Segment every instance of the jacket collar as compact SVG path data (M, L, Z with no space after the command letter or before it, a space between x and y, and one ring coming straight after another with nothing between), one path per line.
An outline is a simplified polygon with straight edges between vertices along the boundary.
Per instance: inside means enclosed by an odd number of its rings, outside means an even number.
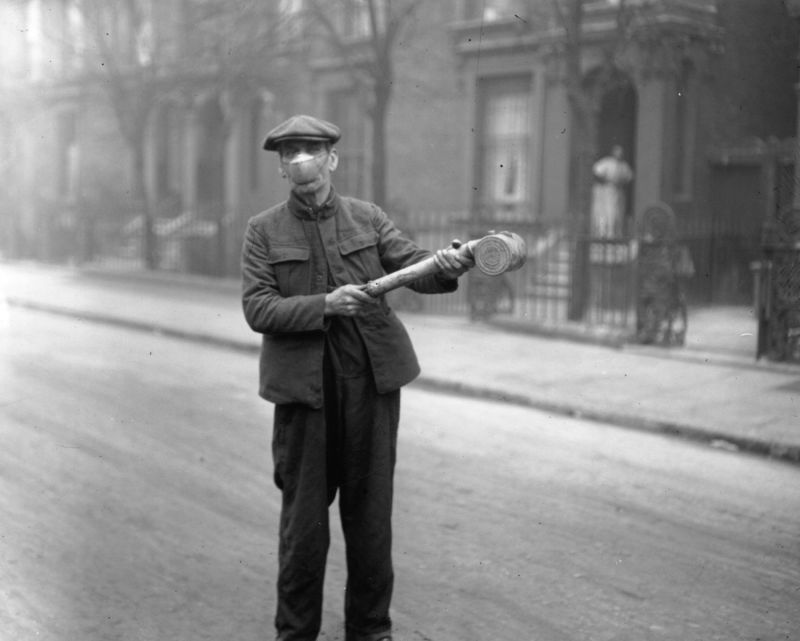
M288 207L292 214L301 219L310 220L317 220L323 218L328 218L334 215L337 209L339 198L332 185L328 197L324 203L318 207L312 206L299 199L294 193L291 193L287 202Z

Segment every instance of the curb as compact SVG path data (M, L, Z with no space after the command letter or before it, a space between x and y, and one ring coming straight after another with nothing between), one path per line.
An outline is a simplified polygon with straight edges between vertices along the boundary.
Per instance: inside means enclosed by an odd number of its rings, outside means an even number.
M13 306L96 323L106 324L142 332L155 334L194 342L198 342L231 350L252 353L258 353L260 349L259 344L233 339L226 339L207 333L189 331L145 321L138 321L123 317L80 310L9 297L7 303Z
M410 385L443 393L511 404L573 418L612 425L617 427L639 431L645 431L707 444L714 448L737 452L743 452L793 464L800 464L800 446L795 446L744 437L739 437L672 421L659 421L640 416L595 408L557 402L516 394L511 394L489 388L426 377L422 375Z
M110 280L125 280L157 285L170 286L177 284L188 287L207 290L212 289L218 291L235 293L238 295L241 291L241 281L233 278L215 277L177 272L149 271L143 270L131 271L125 270L115 271L107 268L84 266L76 270L79 274L92 278Z
M476 386L422 375L409 385L415 387L452 395L517 405L563 416L611 425L632 430L645 431L707 444L712 447L733 452L743 452L793 464L800 464L800 447L743 437L738 437L676 422L654 420L639 416L535 398L530 396L506 392L485 386ZM107 324L143 332L161 335L247 353L258 353L260 349L258 343L218 337L210 334L177 329L144 321L137 321L117 316L34 302L17 298L7 298L9 305L97 323Z
M643 345L633 341L630 331L620 330L593 331L579 326L570 327L533 325L517 321L497 318L483 321L488 325L506 332L600 346L642 356L694 363L701 363L758 371L769 371L794 375L800 375L800 366L787 362L778 362L766 360L757 360L754 356L749 358L739 354L685 347L674 348L666 346Z
M695 349L683 349L679 351L668 348L663 348L632 344L628 344L621 347L622 350L632 354L664 359L703 364L714 364L720 366L758 371L766 371L796 375L800 375L800 366L791 363L762 360L756 360L755 357L747 358L734 354L727 354L717 351L712 352Z
M623 349L630 339L630 332L623 329L609 330L601 330L588 328L577 324L573 326L559 326L524 323L513 319L491 318L484 322L488 325L506 332L572 342L602 346L614 349Z

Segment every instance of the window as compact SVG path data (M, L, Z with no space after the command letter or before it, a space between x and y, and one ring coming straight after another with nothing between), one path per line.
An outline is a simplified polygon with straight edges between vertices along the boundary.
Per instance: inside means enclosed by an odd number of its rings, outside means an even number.
M359 40L369 39L372 35L372 28L370 12L370 3L366 0L346 0L343 4L340 17L342 34L346 39ZM385 24L384 3L376 3L372 6L375 12L375 18L378 30L383 31Z
M4 44L0 48L0 70L3 80L24 77L28 69L28 63L29 51L26 43L29 38L28 22L29 16L27 6L7 3L0 3L0 35Z
M279 0L279 12L283 15L295 15L301 12L303 8L303 4L302 0Z
M531 115L530 100L531 76L527 74L511 77L479 80L479 121L480 138L478 154L479 164L480 205L487 206L494 211L521 212L521 206L530 200L530 171Z
M30 79L35 82L42 80L44 74L45 60L46 56L45 49L47 40L45 36L43 24L41 0L32 0L27 5L26 27L25 31L26 37L26 44L29 57L30 69Z
M83 15L75 1L67 3L68 40L71 44L71 50L70 54L71 60L70 64L73 69L79 69L83 66L86 53L88 49L87 42L87 27L85 23Z
M285 51L296 48L302 43L304 28L303 10L304 8L302 0L280 0L278 4L278 21L279 27L277 30L276 35L280 49Z
M336 188L339 193L362 198L367 197L366 191L365 172L366 164L365 159L366 119L361 107L358 94L350 88L334 91L329 93L327 98L329 119L340 127L342 134L341 140L336 146L339 153L339 164L334 177L334 181Z
M154 11L152 2L145 2L140 6L141 14L135 26L135 31L132 35L134 42L137 63L142 66L148 66L154 63L154 55L157 48L156 33L154 22Z
M528 14L527 0L465 0L464 13L465 20L480 20L488 22L492 22L498 20L506 20L516 18L526 18Z

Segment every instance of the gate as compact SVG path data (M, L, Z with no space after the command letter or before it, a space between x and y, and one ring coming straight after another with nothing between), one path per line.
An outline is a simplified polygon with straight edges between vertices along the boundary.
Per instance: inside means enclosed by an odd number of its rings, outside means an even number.
M751 265L761 258L764 236L792 202L794 140L764 142L758 139L745 146L718 150L711 157L709 190L711 207L710 216L691 223L686 232L695 238L693 249L699 258L698 271L705 278L698 283L704 288L698 292L705 302L744 304L751 303L755 285Z
M764 259L758 263L755 294L758 323L757 358L764 356L771 360L800 363L800 243L764 247Z

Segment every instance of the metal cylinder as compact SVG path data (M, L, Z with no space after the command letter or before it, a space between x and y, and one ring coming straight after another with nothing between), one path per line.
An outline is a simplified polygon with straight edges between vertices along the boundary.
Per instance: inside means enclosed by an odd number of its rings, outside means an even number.
M481 272L490 276L496 276L508 271L516 270L524 264L526 257L526 251L525 244L521 237L510 232L502 232L486 236L478 240L473 247L473 255L476 265Z

